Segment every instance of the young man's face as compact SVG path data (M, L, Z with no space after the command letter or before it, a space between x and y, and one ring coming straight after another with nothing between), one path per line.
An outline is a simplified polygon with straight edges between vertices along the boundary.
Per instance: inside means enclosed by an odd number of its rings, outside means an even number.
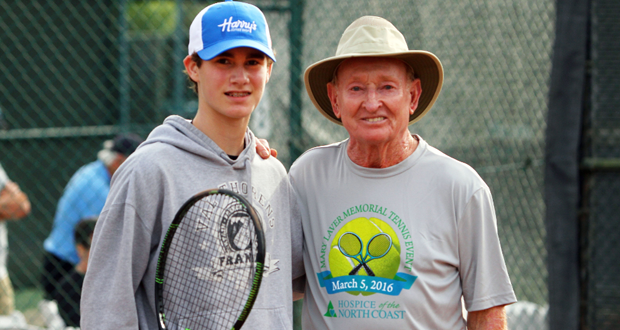
M188 74L197 84L200 105L199 111L207 111L209 116L221 117L223 119L249 119L249 117L258 104L263 94L265 86L269 79L272 66L265 54L252 48L242 47L225 51L209 61L203 61L199 68L195 62L186 59L185 63Z

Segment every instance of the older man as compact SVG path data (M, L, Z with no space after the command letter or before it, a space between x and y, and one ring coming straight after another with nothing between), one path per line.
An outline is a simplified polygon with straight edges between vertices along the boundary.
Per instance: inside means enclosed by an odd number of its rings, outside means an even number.
M321 113L332 121L345 127L350 139L335 144L314 148L303 155L291 166L290 177L301 205L305 240L304 258L307 280L303 313L303 327L309 329L506 329L504 306L516 301L498 239L494 206L489 188L471 167L445 155L408 130L408 125L421 119L430 109L441 89L443 70L437 56L425 51L410 51L403 36L390 22L378 17L367 16L354 21L343 33L335 56L315 63L306 70L305 81L309 96ZM462 313L461 296L470 315L465 320Z

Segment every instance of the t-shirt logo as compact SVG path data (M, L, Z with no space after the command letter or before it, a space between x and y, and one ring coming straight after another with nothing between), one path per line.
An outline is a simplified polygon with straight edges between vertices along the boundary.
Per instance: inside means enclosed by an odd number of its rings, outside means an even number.
M337 315L334 309L332 302L330 301L328 305L328 307L327 311L324 315L324 316L329 317L337 317Z
M390 295L399 295L403 289L409 289L417 277L409 274L398 272L401 259L401 245L398 236L389 224L377 218L370 218L360 217L347 222L334 236L329 251L328 257L330 270L318 274L320 284L326 288L328 295L340 292L346 292L355 296L360 295L367 296L379 293Z

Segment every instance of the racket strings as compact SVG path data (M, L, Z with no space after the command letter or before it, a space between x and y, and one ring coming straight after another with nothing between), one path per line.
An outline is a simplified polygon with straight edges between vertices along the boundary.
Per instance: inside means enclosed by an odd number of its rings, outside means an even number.
M372 257L379 257L387 253L391 245L391 241L388 235L384 234L381 234L376 236L369 242L368 247L368 255Z
M166 323L170 329L231 329L249 294L255 269L256 241L255 232L244 206L235 199L224 195L208 195L190 208L179 225L169 248L164 275L164 302Z
M360 239L357 235L350 233L346 233L342 235L339 241L339 246L344 255L351 256L357 256L361 251L362 247L362 243Z

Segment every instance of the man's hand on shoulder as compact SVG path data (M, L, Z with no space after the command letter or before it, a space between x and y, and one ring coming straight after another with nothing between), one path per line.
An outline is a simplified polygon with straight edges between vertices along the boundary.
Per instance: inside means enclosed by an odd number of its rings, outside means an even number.
M479 311L472 311L468 313L467 318L467 330L507 330L507 324L505 310L503 305Z
M256 147L256 151L262 159L267 159L271 156L278 158L277 157L277 150L275 149L271 149L267 140L265 139L257 139Z

